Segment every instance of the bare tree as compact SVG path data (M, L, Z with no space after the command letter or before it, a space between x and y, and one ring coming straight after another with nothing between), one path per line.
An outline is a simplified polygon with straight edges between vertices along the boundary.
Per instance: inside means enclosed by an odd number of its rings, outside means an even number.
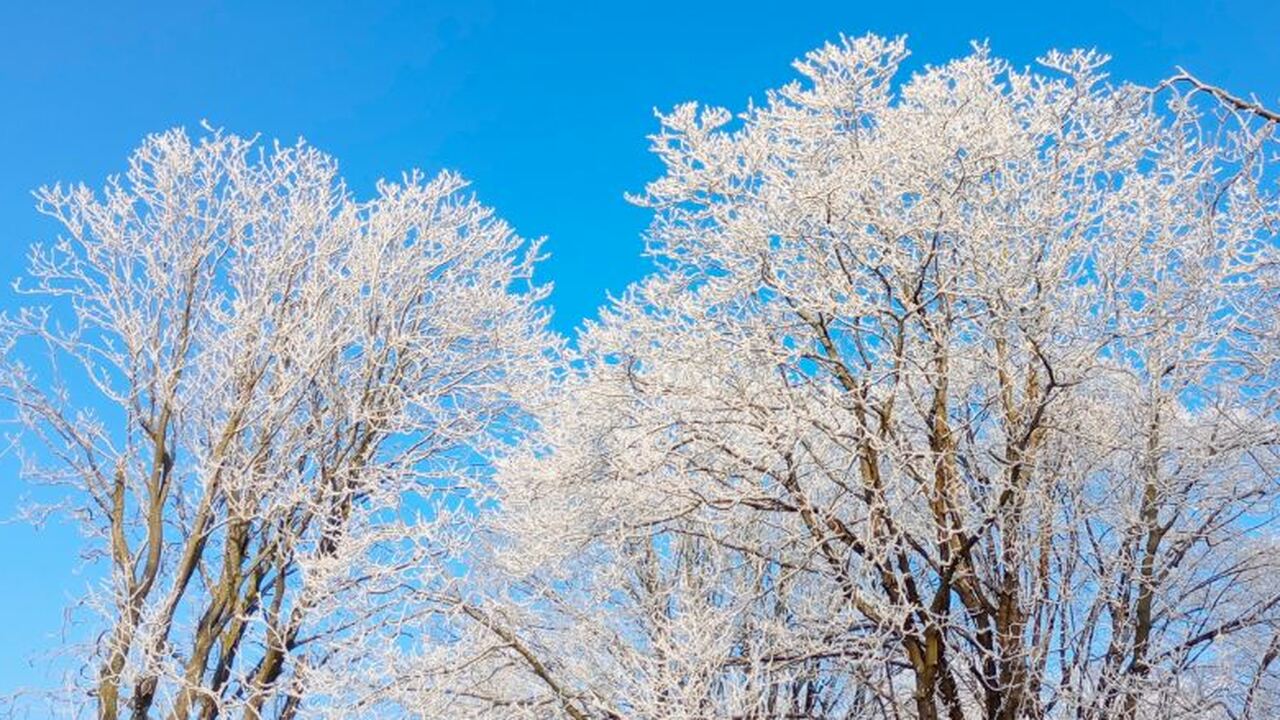
M659 267L581 332L572 361L544 331L530 248L459 191L456 177L384 185L371 203L353 201L327 158L305 147L254 153L254 143L216 133L194 145L179 132L152 137L99 199L86 189L42 191L42 207L65 224L67 237L32 256L32 290L55 303L6 317L3 386L29 433L27 473L64 486L107 580L85 602L101 619L75 708L144 717L759 718L1236 720L1280 715L1280 282L1275 114L1182 71L1154 88L1107 82L1104 55L1050 52L1037 70L1016 70L979 45L972 54L895 84L905 42L869 36L824 46L796 64L803 77L740 114L686 104L663 116L653 145L667 172L633 200L655 211L648 246Z
M1280 338L1274 122L1261 108L1181 75L1156 89L1107 82L1096 52L1050 53L1039 70L1016 70L979 45L971 56L892 82L906 51L903 41L866 37L823 47L796 64L803 77L736 117L722 109L682 105L666 116L652 142L667 171L636 201L655 210L649 246L660 267L581 334L578 370L565 384L539 442L502 464L501 565L517 580L489 603L504 610L506 632L537 654L539 682L511 644L475 638L455 716L505 717L515 705L574 717L1001 719L1268 718L1280 713L1280 559L1277 546Z
M194 142L178 130L149 137L100 194L82 186L41 189L38 206L66 229L58 242L33 250L23 287L33 302L2 319L7 352L0 383L23 428L24 472L32 479L69 488L66 504L86 536L86 556L103 577L82 604L95 640L71 659L79 667L62 713L103 718L290 717L355 707L394 672L396 658L431 640L433 613L451 610L470 516L487 502L483 463L525 430L524 401L540 384L556 344L546 332L541 290L530 279L536 250L461 191L465 183L452 174L381 183L373 201L357 202L339 179L335 161L308 146L263 148L254 141L214 131Z

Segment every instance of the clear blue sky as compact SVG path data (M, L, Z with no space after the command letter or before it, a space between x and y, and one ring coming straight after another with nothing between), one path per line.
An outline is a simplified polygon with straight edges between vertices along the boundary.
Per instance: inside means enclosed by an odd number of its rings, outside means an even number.
M653 110L691 99L741 108L747 99L792 78L789 61L841 33L909 34L913 68L967 52L970 39L990 39L994 52L1023 65L1050 47L1097 47L1115 56L1111 73L1120 78L1152 83L1179 64L1214 82L1280 107L1280 3L1257 0L1229 2L1009 2L974 10L956 2L652 2L589 3L483 2L352 3L351 9L320 1L266 9L255 3L0 3L0 279L18 275L26 245L56 231L32 210L31 189L56 180L98 183L122 163L144 134L181 124L196 131L202 118L239 133L292 140L300 136L337 157L355 191L367 195L376 179L411 168L459 170L471 179L478 195L527 236L546 235L551 256L541 276L555 282L556 325L567 331L646 269L640 256L646 213L623 202L623 192L639 190L660 168L646 151ZM76 574L76 534L55 524L40 531L8 523L0 534L0 694L46 677L27 657L54 644L65 602L86 582ZM0 463L0 516L9 517L23 488L8 461ZM5 289L0 304L13 302Z

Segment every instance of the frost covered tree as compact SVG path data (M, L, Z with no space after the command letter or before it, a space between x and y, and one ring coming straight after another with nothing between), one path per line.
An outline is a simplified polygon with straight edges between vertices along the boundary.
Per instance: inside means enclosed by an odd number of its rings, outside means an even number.
M455 612L469 520L486 501L485 460L524 431L526 398L536 397L557 342L544 331L543 291L530 280L536 249L463 192L464 182L452 174L380 183L374 200L358 201L341 182L335 161L309 146L271 147L217 131L193 140L179 130L149 137L101 192L56 186L38 192L39 208L64 228L57 242L34 249L21 288L31 300L0 322L7 352L0 383L20 426L24 474L67 490L62 507L78 521L92 574L102 576L75 613L88 646L67 649L72 678L59 715L147 718L352 716L395 676L397 656L430 641L436 614Z
M796 64L803 77L740 114L688 104L664 115L652 145L667 171L634 200L655 212L648 245L659 267L582 332L577 361L536 441L502 463L498 565L515 580L486 602L507 638L457 637L455 670L423 673L417 708L430 717L712 718L1081 719L1265 718L1280 715L1280 486L1280 301L1275 115L1184 74L1154 88L1109 82L1097 52L1049 53L1037 69L1017 69L978 46L971 55L894 81L906 51L903 41L866 37L824 46Z
M179 132L152 137L100 197L85 189L43 191L41 206L66 226L65 238L32 254L30 291L50 301L5 317L4 389L25 428L26 472L63 487L105 578L83 605L98 618L72 705L103 717L336 717L654 719L876 718L884 720L1232 720L1280 715L1280 243L1274 112L1182 73L1153 88L1107 81L1103 55L1050 52L1036 70L1013 68L979 45L970 56L897 80L905 43L871 36L824 46L796 64L803 76L740 114L686 104L663 116L653 144L667 171L634 200L655 213L648 240L657 268L584 329L571 356L544 331L531 247L466 197L453 176L382 185L376 200L355 202L326 157L306 147L256 151L254 143L216 133L194 144Z

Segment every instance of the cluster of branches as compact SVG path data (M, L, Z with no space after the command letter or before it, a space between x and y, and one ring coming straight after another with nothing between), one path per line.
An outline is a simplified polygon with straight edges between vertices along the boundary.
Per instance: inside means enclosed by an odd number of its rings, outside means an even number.
M179 132L151 138L101 200L85 189L43 191L42 206L66 225L68 237L32 256L33 292L70 301L6 318L5 392L33 437L25 468L37 480L65 484L105 578L86 600L101 630L66 697L74 711L99 717L766 718L1236 720L1280 715L1280 249L1274 113L1182 73L1155 88L1107 82L1098 53L1050 53L1038 70L1016 70L979 45L971 55L895 83L905 43L871 36L824 46L796 64L803 76L740 115L690 104L666 114L652 144L667 172L634 201L655 211L648 244L658 269L581 330L572 351L545 330L529 247L459 191L456 177L383 186L370 204L352 201L327 158L303 146L250 157L252 143L217 133L195 145ZM51 373L68 357L82 370L71 384Z
M488 210L460 194L462 180L449 174L380 184L376 200L356 203L337 178L334 161L308 146L259 150L252 141L216 132L196 142L176 130L149 138L99 197L84 187L44 189L39 206L66 228L62 239L31 254L26 292L51 301L6 315L2 324L9 355L0 382L26 433L22 470L35 481L69 486L68 508L80 522L90 566L103 577L79 607L80 625L99 633L87 647L68 648L74 668L66 712L89 710L101 718L286 717L353 698L347 676L428 629L426 618L454 581L446 570L466 532L467 507L486 502L474 468L478 459L517 435L524 422L521 403L556 348L538 304L545 292L529 282L537 245L522 242Z

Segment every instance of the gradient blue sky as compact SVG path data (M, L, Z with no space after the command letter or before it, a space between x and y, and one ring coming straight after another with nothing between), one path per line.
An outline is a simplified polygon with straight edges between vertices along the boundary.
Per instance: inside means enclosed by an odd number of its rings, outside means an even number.
M181 124L196 131L202 118L233 131L292 141L300 136L337 157L352 188L367 196L377 178L412 168L459 170L472 180L474 191L526 236L548 236L542 277L555 282L556 324L567 332L647 268L640 255L647 212L625 204L623 192L640 190L660 169L648 153L646 136L657 127L651 111L691 99L737 108L792 77L789 61L839 34L908 34L915 68L967 52L969 40L989 38L994 52L1024 65L1048 48L1097 47L1115 56L1111 72L1118 78L1152 83L1180 64L1213 82L1280 107L1280 3L1255 0L1228 2L1009 2L970 7L955 2L617 3L470 2L337 4L322 2L267 8L255 3L38 3L0 2L0 273L5 282L20 273L26 246L57 231L32 210L31 189L58 180L97 183L118 170L144 134ZM2 524L0 536L0 694L49 679L47 670L30 656L56 644L64 605L86 582L76 571L76 533L68 527ZM0 461L0 517L10 517L23 489L10 461ZM0 291L0 306L13 303L7 288Z

